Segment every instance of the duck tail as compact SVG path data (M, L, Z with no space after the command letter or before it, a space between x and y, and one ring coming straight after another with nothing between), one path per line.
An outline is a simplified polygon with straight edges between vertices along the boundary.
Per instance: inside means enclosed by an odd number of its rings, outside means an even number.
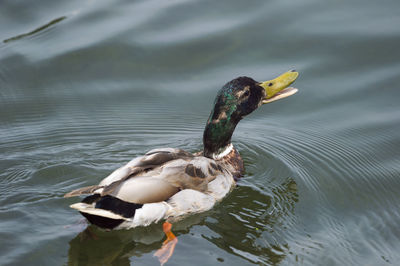
M92 185L92 186L83 187L72 191L68 193L65 194L64 197L65 198L77 196L84 194L91 194L95 192L97 190L101 188L103 188L103 186L96 185Z
M105 229L112 229L118 226L125 221L128 221L135 216L136 209L142 208L143 204L138 204L126 202L119 199L115 197L108 195L104 196L100 196L100 194L94 194L83 199L82 202L71 205L70 207L79 211L90 223Z

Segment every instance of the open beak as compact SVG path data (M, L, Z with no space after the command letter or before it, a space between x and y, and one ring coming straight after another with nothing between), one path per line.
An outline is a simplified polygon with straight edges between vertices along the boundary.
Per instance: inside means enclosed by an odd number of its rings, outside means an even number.
M297 88L289 87L297 78L299 74L294 70L287 72L272 80L267 81L260 83L260 86L264 88L266 92L266 98L261 102L264 104L288 97L296 93L298 90Z

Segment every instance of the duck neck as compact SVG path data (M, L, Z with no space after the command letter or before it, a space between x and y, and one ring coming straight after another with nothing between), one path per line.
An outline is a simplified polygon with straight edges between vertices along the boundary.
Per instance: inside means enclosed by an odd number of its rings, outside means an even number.
M225 117L216 119L213 119L213 115L211 115L207 122L203 135L204 155L206 157L214 159L220 159L231 152L233 148L231 142L231 138L236 126L239 121L235 121L229 117Z

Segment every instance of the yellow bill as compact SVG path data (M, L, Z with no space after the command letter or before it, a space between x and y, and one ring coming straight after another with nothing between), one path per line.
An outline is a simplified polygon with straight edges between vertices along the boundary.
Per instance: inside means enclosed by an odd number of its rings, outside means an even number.
M296 93L298 90L297 88L289 87L297 78L299 74L294 70L287 72L272 80L266 81L261 83L260 86L264 88L266 92L266 98L261 102L264 104L288 97Z

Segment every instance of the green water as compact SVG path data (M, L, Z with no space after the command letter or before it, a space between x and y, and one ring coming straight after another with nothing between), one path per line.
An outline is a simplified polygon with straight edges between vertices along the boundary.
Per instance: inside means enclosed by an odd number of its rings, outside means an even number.
M245 160L246 174L232 193L211 211L191 217L173 226L179 240L169 265L395 265L400 258L400 107L400 2L396 0L370 1L322 1L311 0L289 1L99 1L22 1L2 0L0 4L0 254L2 265L158 265L153 253L161 246L164 236L160 224L130 230L107 232L87 226L80 214L68 207L76 198L63 199L63 194L78 187L95 184L116 168L149 150L158 147L175 147L194 152L202 148L202 132L218 88L241 74L263 81L295 67L301 74L295 84L300 92L294 96L262 107L240 122L232 140Z

